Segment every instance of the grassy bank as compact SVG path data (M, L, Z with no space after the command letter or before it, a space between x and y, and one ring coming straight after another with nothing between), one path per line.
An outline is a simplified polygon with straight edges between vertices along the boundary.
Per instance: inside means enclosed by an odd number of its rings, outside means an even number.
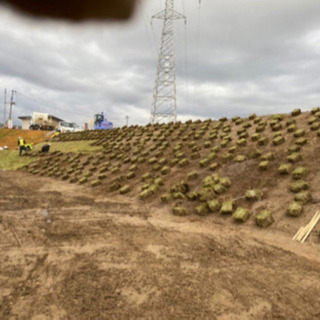
M5 170L16 170L34 161L38 157L26 156L24 152L22 156L19 156L19 150L5 150L0 152L0 169ZM102 148L98 146L89 146L93 141L77 141L73 142L51 142L50 152L56 151L60 151L66 153L70 152L75 153L93 153L98 151ZM41 150L41 147L47 142L43 142L34 146L33 151L31 152L35 153Z

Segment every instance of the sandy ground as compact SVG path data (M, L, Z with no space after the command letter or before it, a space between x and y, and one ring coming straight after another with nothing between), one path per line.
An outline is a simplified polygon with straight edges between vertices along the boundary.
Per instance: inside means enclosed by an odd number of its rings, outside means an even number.
M303 245L290 239L294 236L283 229L274 227L262 230L250 224L241 228L214 216L200 217L192 215L185 217L175 217L164 207L149 207L129 198L117 197L107 198L94 189L82 187L48 178L33 176L26 173L1 171L0 179L0 319L320 319L320 238L315 234Z

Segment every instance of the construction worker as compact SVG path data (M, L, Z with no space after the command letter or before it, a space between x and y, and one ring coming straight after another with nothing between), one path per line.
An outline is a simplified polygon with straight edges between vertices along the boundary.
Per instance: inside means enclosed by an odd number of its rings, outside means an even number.
M28 152L32 150L33 148L32 143L28 143L30 144L25 144L25 145L26 150L24 151Z
M19 153L20 157L22 155L22 151L25 151L26 153L25 140L21 137L18 138Z
M55 137L59 136L60 134L60 132L56 131L58 132L55 132L51 135L50 140L54 138Z

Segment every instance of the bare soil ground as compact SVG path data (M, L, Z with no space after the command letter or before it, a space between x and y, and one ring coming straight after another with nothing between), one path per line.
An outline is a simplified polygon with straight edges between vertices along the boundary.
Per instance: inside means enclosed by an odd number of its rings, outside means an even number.
M113 195L111 199L94 189L21 172L0 171L0 319L320 319L320 240L315 231L305 245L292 241L292 228L281 225L265 230L258 229L253 223L239 228L237 224L223 223L223 218L212 215L205 217L192 215L185 217L174 217L167 207L142 204L136 200Z

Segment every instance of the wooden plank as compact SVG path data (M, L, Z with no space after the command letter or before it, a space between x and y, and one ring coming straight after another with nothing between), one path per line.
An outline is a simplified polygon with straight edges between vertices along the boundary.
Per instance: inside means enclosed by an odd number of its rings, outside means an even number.
M307 226L304 226L301 232L297 238L295 239L300 242L306 233L309 227L309 224L305 225Z
M297 233L295 237L295 240L299 241L300 243L301 241L304 237L308 231L315 218L316 218L319 212L318 210L314 215L309 223L303 227L300 228Z
M298 231L296 233L292 239L293 240L297 240L295 239L299 236L303 229L303 227L300 227Z
M313 229L317 224L320 220L320 214L318 211L315 216L314 217L314 218L310 224L310 226L306 234L303 238L301 242L302 244L306 240Z

